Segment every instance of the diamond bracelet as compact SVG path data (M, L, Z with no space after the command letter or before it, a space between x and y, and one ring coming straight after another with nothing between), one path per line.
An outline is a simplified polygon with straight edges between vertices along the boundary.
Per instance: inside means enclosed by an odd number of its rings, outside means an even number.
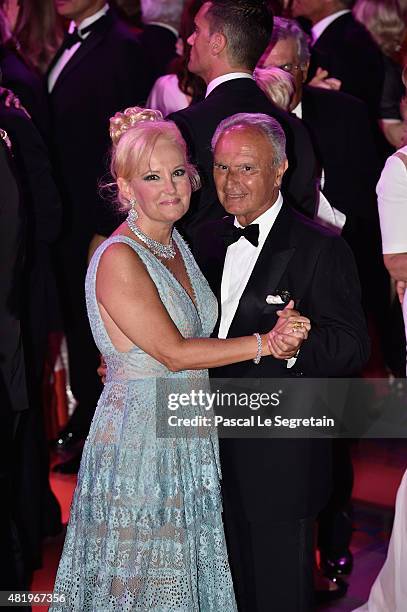
M262 355L262 342L260 334L256 332L256 333L252 334L256 337L257 343L257 352L255 357L253 360L254 364L258 365L260 362Z

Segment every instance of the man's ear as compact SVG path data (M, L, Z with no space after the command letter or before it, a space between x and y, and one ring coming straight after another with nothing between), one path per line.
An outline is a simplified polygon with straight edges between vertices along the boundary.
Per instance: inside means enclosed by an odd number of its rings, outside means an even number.
M210 46L210 48L212 55L219 56L225 49L227 45L227 41L226 38L223 34L219 32L215 32L211 37Z
M288 167L288 160L286 159L279 165L276 171L275 181L275 185L280 188L283 176Z

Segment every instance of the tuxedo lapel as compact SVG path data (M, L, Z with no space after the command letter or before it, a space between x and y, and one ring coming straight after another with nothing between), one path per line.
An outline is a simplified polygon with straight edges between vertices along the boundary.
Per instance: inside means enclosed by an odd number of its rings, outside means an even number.
M61 46L56 53L47 70L45 76L47 80L51 72L58 61L62 55L65 49Z
M100 18L94 28L89 35L83 42L78 49L64 67L58 77L53 88L52 93L59 87L64 80L89 53L98 45L99 45L104 38L106 32L110 26L112 21L112 15L108 13L106 15ZM50 69L54 66L60 56L58 53Z
M246 324L250 325L257 313L261 313L266 305L266 296L274 294L277 288L284 289L279 287L279 283L295 251L294 247L290 246L290 222L291 212L284 203L282 208L266 240L241 297L236 312L229 329L228 337L234 337L243 333L238 330Z

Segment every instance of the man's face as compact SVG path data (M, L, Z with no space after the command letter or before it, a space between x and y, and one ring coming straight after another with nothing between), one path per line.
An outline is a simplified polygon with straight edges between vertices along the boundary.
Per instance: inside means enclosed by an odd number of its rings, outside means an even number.
M323 17L319 16L324 12L326 8L326 4L325 0L293 0L291 10L293 18L301 16L310 19L312 23L316 23Z
M209 22L206 17L206 13L210 7L211 2L206 2L201 7L196 16L194 21L195 27L194 31L188 39L187 42L191 46L190 55L188 66L189 70L195 74L206 80L210 69L210 43L211 39Z
M86 18L92 15L105 5L105 0L55 0L55 6L58 14L65 18L73 20L78 24Z
M249 224L274 204L283 175L287 165L286 161L276 168L273 164L274 156L274 150L272 145L266 137L257 129L245 126L234 126L225 132L219 139L214 152L214 178L219 200L227 212L236 216L242 225Z
M308 68L308 64L300 64L297 42L292 38L284 39L278 41L267 55L263 55L259 63L263 67L271 66L278 67L290 73L293 77L295 81L295 88L299 102L301 96L302 85L307 75Z

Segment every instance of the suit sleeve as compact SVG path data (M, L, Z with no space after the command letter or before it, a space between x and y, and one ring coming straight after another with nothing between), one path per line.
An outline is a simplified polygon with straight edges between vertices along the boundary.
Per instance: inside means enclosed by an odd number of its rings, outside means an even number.
M28 409L28 402L26 388L25 371L20 322L21 310L20 296L21 292L20 281L22 277L23 249L23 218L19 190L8 159L7 151L0 141L0 326L1 332L0 355L0 412L3 418L9 410L20 411Z
M27 200L26 204L30 207L28 213L37 241L51 243L55 241L60 231L62 208L59 194L53 177L47 149L38 131L32 122L21 113L8 117L13 130L12 140L19 166L23 171L21 177L23 190Z
M310 218L314 218L316 212L318 187L317 182L317 167L315 155L312 143L306 128L296 117L288 116L288 122L284 125L287 143L286 148L289 165L284 177L282 185L282 191L286 200L296 209L305 214Z
M366 106L362 101L354 102L347 116L348 127L347 136L348 141L347 146L348 155L347 164L348 168L345 180L346 186L351 185L353 189L346 189L347 195L348 208L344 213L354 213L363 218L377 222L377 211L376 184L380 177L381 165ZM345 202L345 193L343 199Z
M190 123L186 120L181 110L167 116L167 119L172 121L176 124L182 135L187 145L188 152L191 163L196 163L196 153L194 145L194 137Z
M345 241L340 238L333 238L327 241L321 250L315 271L311 289L310 308L306 314L311 320L312 329L307 340L303 343L299 356L293 369L295 374L311 377L334 377L349 376L358 372L368 360L370 347L365 318L361 305L361 294L358 276L353 256Z
M348 36L344 42L346 68L344 71L342 79L342 90L351 94L365 101L370 107L376 111L376 117L379 116L380 103L384 82L384 62L382 53L372 41L368 32L364 32L365 35L355 36Z

